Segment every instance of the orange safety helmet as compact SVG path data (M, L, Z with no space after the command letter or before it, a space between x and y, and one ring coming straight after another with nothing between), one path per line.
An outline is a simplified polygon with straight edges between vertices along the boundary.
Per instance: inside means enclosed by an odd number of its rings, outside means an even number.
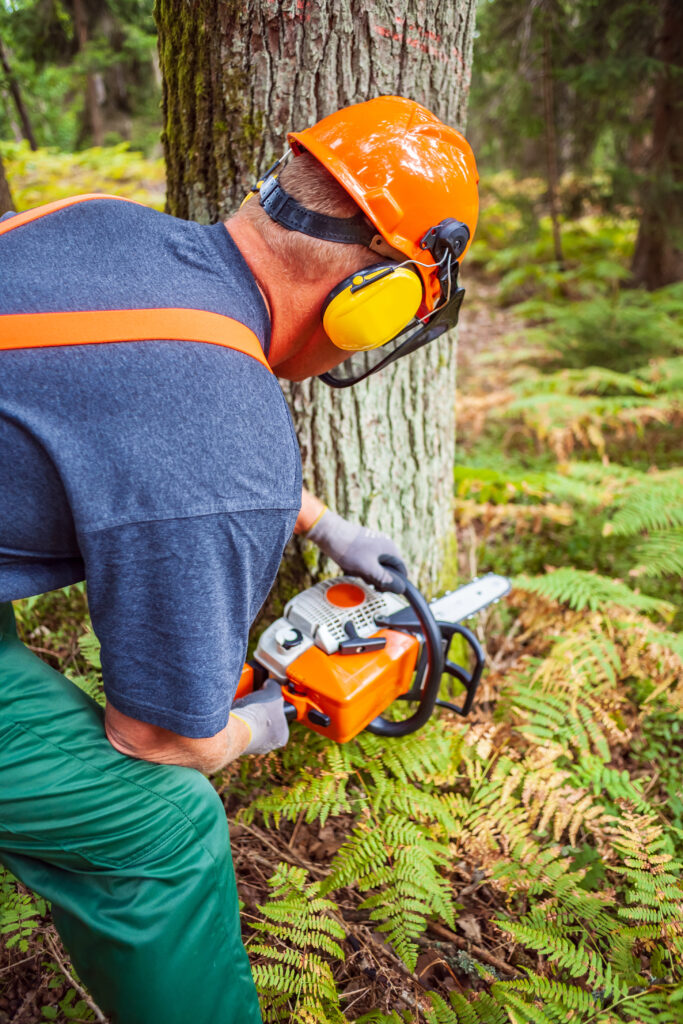
M426 108L414 101L397 96L381 96L339 110L304 131L288 133L288 140L295 155L305 150L318 160L352 197L388 245L417 263L424 285L426 309L432 310L442 291L436 273L437 264L430 251L420 245L429 230L449 217L466 224L470 237L459 258L465 254L474 236L479 210L477 167L472 149L463 135L442 122Z

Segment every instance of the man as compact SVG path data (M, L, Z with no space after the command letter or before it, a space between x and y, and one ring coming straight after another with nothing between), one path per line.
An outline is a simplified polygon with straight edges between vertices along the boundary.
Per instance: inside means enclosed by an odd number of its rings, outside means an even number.
M383 97L343 110L290 139L293 159L280 161L233 218L210 227L183 222L113 197L82 197L0 220L0 602L0 860L28 885L52 901L54 920L79 973L104 1011L121 1024L251 1024L262 1019L240 933L226 819L220 800L205 776L242 754L273 750L287 741L282 695L273 681L229 712L246 649L247 632L273 580L291 530L308 535L344 569L382 585L390 579L379 559L399 555L391 540L343 520L302 488L298 448L276 376L296 381L317 374L334 386L346 386L436 337L458 318L457 267L477 224L476 166L467 142L417 104L395 97ZM10 601L86 579L94 629L101 640L105 712L25 648L15 636Z

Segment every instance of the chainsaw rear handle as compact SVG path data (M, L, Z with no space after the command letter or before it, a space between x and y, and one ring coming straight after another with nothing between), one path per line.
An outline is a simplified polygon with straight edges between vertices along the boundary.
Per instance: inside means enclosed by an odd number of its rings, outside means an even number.
M391 589L405 596L419 621L424 642L424 657L419 662L426 664L421 677L415 680L412 691L420 693L418 708L410 717L400 721L391 721L379 715L365 729L377 735L388 737L400 737L416 731L426 724L433 712L438 698L442 674L444 669L444 659L441 633L427 602L420 592L396 566L397 559L387 556L381 556L381 563L393 577L391 587L383 587L375 585L378 590Z

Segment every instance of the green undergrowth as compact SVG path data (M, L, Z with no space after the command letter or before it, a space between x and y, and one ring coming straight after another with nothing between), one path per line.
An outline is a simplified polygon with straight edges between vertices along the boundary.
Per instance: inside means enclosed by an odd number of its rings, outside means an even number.
M165 171L163 158L153 159L131 150L128 142L106 147L95 147L72 153L46 148L31 151L26 142L18 143L3 141L0 145L0 151L16 208L20 211L74 195L101 192L119 195L163 211L165 200Z

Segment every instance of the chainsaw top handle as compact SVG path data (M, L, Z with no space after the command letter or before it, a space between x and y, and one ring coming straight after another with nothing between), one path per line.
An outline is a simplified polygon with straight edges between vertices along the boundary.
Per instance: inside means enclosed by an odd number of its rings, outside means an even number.
M391 556L380 556L381 563L392 576L391 584L384 587L374 584L377 590L390 589L405 596L418 619L424 642L425 656L420 659L418 667L419 678L415 679L411 692L419 693L417 710L409 717L400 721L391 721L379 715L366 727L368 731L380 736L395 737L404 736L421 728L432 715L439 693L441 679L444 668L444 659L441 633L427 602L421 593L406 577L403 563Z

